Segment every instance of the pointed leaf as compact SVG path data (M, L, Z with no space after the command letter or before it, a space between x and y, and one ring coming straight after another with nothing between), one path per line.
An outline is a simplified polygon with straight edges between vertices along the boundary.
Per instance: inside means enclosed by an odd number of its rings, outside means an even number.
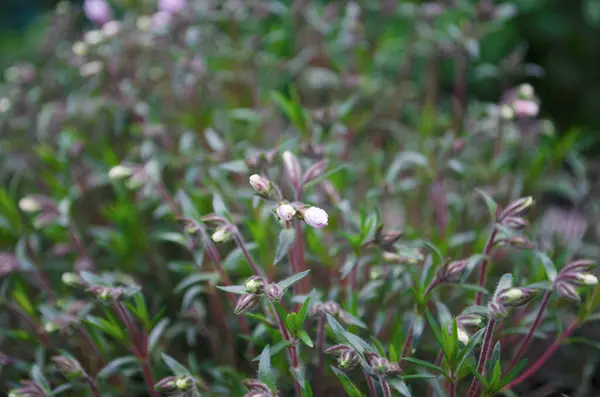
M310 273L310 270L306 270L306 271L299 273L293 275L277 283L277 285L283 294L289 287L290 287L294 284L299 281L303 278Z
M273 263L275 265L280 262L283 257L288 253L294 242L296 237L295 229L291 228L285 228L281 230L279 236L279 240L275 256Z
M161 354L161 355L163 359L172 372L174 376L191 375L190 371L176 360L170 356L164 353Z

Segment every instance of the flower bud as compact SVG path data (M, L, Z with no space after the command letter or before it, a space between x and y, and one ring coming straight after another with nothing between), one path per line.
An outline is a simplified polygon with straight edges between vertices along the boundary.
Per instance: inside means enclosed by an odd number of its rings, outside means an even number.
M272 300L276 301L280 301L283 295L283 294L279 287L275 284L269 284L266 288L266 293L269 299Z
M307 183L317 178L323 174L327 168L328 164L326 160L322 160L312 165L305 173L303 177L303 183Z
M523 198L518 199L507 206L502 213L500 217L501 220L509 216L519 216L523 214L523 213L534 205L534 201L532 197L528 196Z
M49 321L51 322L47 322L44 326L44 331L47 333L53 333L57 331L58 329L58 327L56 323Z
M264 196L268 195L271 189L271 184L269 180L257 174L254 174L249 178L249 182L251 186L259 195Z
M219 243L226 242L232 239L232 232L230 228L228 227L220 227L216 229L216 230L212 235L211 237L214 242Z
M510 246L513 247L521 249L532 249L535 247L534 244L525 237L519 236L513 236L503 241L506 243Z
M19 200L19 204L18 202L19 207L23 212L28 213L34 213L40 211L42 208L42 203L36 198L32 196L26 196Z
M562 273L575 273L588 272L592 271L595 267L595 262L591 260L587 260L583 259L584 260L577 260L570 263L565 266L561 272Z
M500 114L502 118L506 120L510 120L513 119L515 113L512 107L508 105L504 104L506 105L502 105L500 109Z
M312 227L319 228L324 228L328 223L328 214L323 210L317 207L310 207L302 211L301 214L306 224Z
M338 367L345 369L349 369L354 368L358 364L359 360L359 355L354 351L349 349L345 349L339 356L338 361Z
M87 18L93 22L98 25L102 25L113 19L113 14L112 9L108 3L104 0L85 0L83 7L84 12Z
M123 179L132 176L133 172L133 168L121 165L118 165L110 169L108 174L110 179L116 180L119 179Z
M41 387L35 382L31 380L27 380L22 382L22 386L18 388L11 390L8 395L10 397L47 397L47 395Z
M265 282L263 278L258 276L252 276L247 280L245 285L247 294L248 293L255 294L261 294L264 292Z
M532 99L534 94L534 89L530 84L526 83L519 85L518 92L518 94L520 98L525 99Z
M492 301L488 304L488 308L489 312L491 318L497 319L506 317L508 314L508 312L505 306L501 304L496 301Z
M391 246L397 242L404 234L403 232L399 231L387 231L389 232L382 233L380 237L379 238L379 244L383 246Z
M249 390L255 391L259 391L267 393L270 393L270 390L267 385L262 382L258 380L252 379L248 380L244 380L243 382Z
M518 99L511 103L516 116L524 118L537 116L539 111L539 106L535 101L529 100Z
M172 13L176 13L182 11L186 6L186 0L159 0L158 3L158 9L165 12Z
M73 358L65 356L56 356L52 358L52 359L60 372L69 380L73 380L81 378L85 376L85 373L78 361Z
M324 351L325 354L337 355L338 356L342 354L344 352L348 350L352 351L354 350L350 347L346 345L340 344L332 346Z
M277 207L277 208L276 212L278 217L283 221L289 221L293 218L296 213L294 207L288 204L282 204Z
M507 217L501 221L501 224L511 229L516 230L521 230L526 227L529 223L526 219L519 217L511 216Z
M172 393L177 392L177 388L176 383L177 377L175 376L170 376L162 379L154 385L154 390L164 393Z
M466 327L471 326L480 327L484 325L483 320L481 316L476 314L462 314L464 315L460 315L456 318L458 326L461 327Z
M388 360L385 358L381 357L374 353L367 353L366 356L368 364L371 366L374 371L384 374L387 373L388 365L390 364Z
M462 344L467 345L469 342L469 335L463 328L459 327L457 329L457 335L458 339Z
M295 155L288 151L285 151L282 155L284 166L285 171L290 182L295 188L298 188L302 177L302 171L301 166L298 160Z
M251 310L259 303L260 299L260 295L250 294L242 294L239 299L233 312L238 315L247 312Z
M516 307L524 305L530 302L538 291L526 288L508 288L498 294L496 300L501 304L508 307Z
M580 301L581 299L575 287L571 284L565 281L557 281L555 284L556 291L562 296L575 301Z
M67 285L71 286L75 286L83 283L83 281L80 276L74 273L70 272L66 272L61 275L61 279L64 284Z
M576 277L578 281L581 285L594 285L598 284L598 278L594 275L590 273L578 273Z
M176 379L175 384L178 390L182 391L186 391L190 389L192 387L193 383L193 379L189 376L181 376Z

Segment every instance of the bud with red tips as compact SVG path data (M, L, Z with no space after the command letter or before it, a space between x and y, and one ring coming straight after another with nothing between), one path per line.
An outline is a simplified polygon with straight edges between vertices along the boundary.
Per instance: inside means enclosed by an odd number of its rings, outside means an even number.
M162 393L173 393L178 391L178 389L176 385L177 376L170 376L162 379L154 385L154 390L155 390Z
M519 216L523 215L526 211L534 205L534 201L532 197L528 196L523 198L518 199L507 206L502 212L499 218L500 221L509 216Z
M239 299L233 312L238 315L247 312L251 310L259 303L260 299L260 295L250 294L242 294Z
M560 295L572 300L576 301L580 301L581 299L577 291L576 287L572 284L563 280L559 280L554 283L554 288Z
M497 302L507 307L515 307L522 306L530 302L534 298L538 291L532 289L526 288L509 288L505 290L500 292L496 298Z
M247 280L245 284L246 290L247 293L256 294L262 294L264 291L265 285L265 281L262 277L258 276L252 276Z
M270 300L279 302L283 296L283 292L281 290L277 285L273 283L266 286L265 291L267 296Z
M86 374L78 361L71 357L63 356L53 356L52 361L54 362L58 369L67 379L72 380L84 378Z
M521 230L525 228L525 227L529 225L529 222L525 219L520 217L514 216L509 216L504 219L501 222L502 225L514 230Z

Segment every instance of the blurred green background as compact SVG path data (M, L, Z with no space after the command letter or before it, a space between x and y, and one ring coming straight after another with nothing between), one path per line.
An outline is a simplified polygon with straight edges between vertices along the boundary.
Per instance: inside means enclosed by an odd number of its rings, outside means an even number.
M497 4L513 4L517 12L517 18L480 44L480 65L497 65L515 48L520 47L525 50L525 62L532 64L530 75L522 78L535 87L542 100L542 114L550 118L557 124L559 134L577 129L581 134L582 144L590 155L600 154L600 67L600 0L516 0L512 2L496 1ZM0 6L0 66L3 70L19 59L32 59L37 38L43 34L43 14L57 4L59 0L2 0ZM475 78L471 76L470 91L482 99L492 101L497 100L501 93L501 85L497 78L486 77Z

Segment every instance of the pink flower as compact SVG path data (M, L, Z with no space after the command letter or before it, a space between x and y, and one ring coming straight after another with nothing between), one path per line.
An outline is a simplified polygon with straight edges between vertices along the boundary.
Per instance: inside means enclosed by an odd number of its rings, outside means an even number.
M536 117L539 111L539 106L536 102L529 100L520 99L516 99L513 103L513 107L515 114L519 117Z
M324 228L328 223L328 214L323 210L317 207L310 207L303 212L303 216L305 223L312 227L319 228Z
M87 18L96 24L101 26L113 19L113 13L112 9L108 3L104 0L85 0L83 7L84 12Z
M160 11L164 11L170 13L176 13L182 10L186 7L187 4L186 0L159 0L158 3L158 8Z

